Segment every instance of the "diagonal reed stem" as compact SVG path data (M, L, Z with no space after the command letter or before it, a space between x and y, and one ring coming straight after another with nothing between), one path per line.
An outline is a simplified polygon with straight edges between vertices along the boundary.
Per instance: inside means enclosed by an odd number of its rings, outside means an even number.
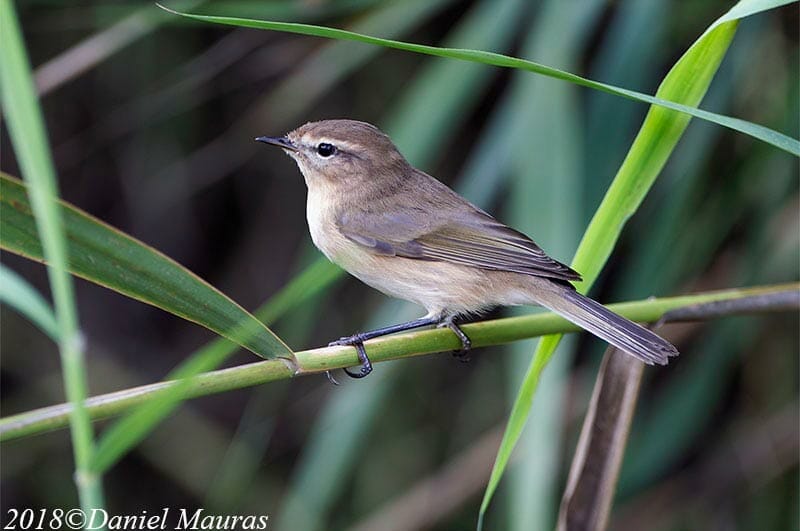
M609 305L610 309L632 320L640 322L656 322L668 313L702 304L736 301L728 304L717 304L708 316L694 311L686 315L687 320L699 320L726 315L800 309L800 283L716 291L684 296L650 299ZM267 360L201 374L192 378L184 393L184 398L195 398L294 377L357 365L358 359L354 348L337 346L295 352L297 367L282 359ZM551 313L539 313L530 315L466 324L461 327L472 340L473 347L491 346L544 335L579 331L578 327ZM390 336L369 341L365 345L373 363L452 350L460 348L460 341L448 329L435 329ZM66 403L39 409L0 419L0 442L66 427L72 406ZM86 409L93 420L115 416L155 397L160 390L176 385L176 380L150 384L90 398L85 402Z

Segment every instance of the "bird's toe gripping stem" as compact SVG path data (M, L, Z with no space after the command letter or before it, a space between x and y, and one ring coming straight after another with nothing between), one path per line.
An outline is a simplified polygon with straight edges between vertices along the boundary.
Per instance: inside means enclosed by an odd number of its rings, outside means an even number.
M462 347L458 350L454 350L452 353L453 357L462 362L469 362L471 358L470 353L472 346L471 340L455 322L454 317L445 317L438 325L438 327L446 327L455 333L461 342Z
M352 378L358 379L363 378L370 374L373 371L372 364L367 355L363 342L370 338L363 334L358 333L351 336L343 337L338 340L329 343L329 346L352 346L356 348L359 360L361 364L357 372L352 372L346 368L343 369L346 374ZM335 383L336 382L328 371L328 379Z

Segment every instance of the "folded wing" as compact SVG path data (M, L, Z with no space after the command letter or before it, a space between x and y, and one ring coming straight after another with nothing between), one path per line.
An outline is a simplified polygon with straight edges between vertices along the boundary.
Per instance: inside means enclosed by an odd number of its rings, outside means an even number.
M339 218L338 227L348 239L378 254L398 256L413 259L442 261L489 270L505 271L564 280L580 280L580 275L569 267L549 257L527 236L499 222L483 211L465 202L451 207L444 205L408 206L388 212L351 211Z

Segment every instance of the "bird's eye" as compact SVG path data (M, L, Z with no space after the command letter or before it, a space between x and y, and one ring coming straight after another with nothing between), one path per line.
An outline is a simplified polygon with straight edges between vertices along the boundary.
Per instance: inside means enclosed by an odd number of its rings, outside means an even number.
M336 151L336 147L329 143L320 143L317 147L317 153L322 157L329 157L333 155Z

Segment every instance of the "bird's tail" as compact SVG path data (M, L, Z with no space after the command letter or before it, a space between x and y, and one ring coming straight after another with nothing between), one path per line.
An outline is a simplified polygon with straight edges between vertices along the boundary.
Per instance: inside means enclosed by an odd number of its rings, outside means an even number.
M645 363L649 365L667 365L669 357L678 355L677 349L670 343L651 331L609 310L597 302L580 294L571 287L563 286L551 282L552 290L538 291L537 302L547 308Z

